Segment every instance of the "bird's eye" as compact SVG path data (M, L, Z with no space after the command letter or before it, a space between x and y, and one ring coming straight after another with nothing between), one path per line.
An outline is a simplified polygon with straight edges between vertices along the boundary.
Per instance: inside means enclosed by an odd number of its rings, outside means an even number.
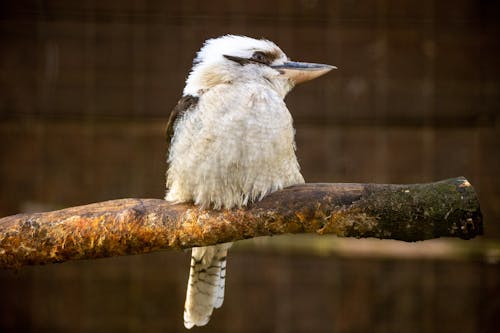
M256 62L258 62L264 64L269 64L269 60L265 53L258 51L256 51L252 56L252 58L251 59Z

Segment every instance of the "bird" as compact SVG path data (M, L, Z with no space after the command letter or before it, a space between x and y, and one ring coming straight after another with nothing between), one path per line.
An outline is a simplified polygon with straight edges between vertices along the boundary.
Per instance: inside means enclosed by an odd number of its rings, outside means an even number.
M259 39L238 35L225 35L206 40L194 59L192 68L187 77L181 98L170 114L167 126L167 163L165 200L174 203L191 202L203 209L228 209L245 206L262 199L268 194L291 185L304 183L296 155L295 132L292 117L284 101L285 96L295 85L318 77L337 67L331 65L291 61L275 43L266 39ZM192 248L190 270L183 316L185 328L207 325L214 309L222 306L224 298L227 253L232 243L225 243Z

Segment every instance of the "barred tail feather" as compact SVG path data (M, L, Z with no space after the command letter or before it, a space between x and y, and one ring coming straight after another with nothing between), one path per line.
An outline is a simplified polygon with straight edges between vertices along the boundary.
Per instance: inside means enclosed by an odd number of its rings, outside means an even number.
M220 308L222 305L224 300L225 284L226 264L226 260L227 250L224 252L226 252L224 256L219 259L220 263L220 273L216 300L214 306L216 308Z
M184 312L184 326L189 329L194 326L202 326L207 324L209 320L214 308L218 308L222 305L224 297L225 275L226 259L227 251L231 245L230 243L211 246L194 248L192 250L191 265Z

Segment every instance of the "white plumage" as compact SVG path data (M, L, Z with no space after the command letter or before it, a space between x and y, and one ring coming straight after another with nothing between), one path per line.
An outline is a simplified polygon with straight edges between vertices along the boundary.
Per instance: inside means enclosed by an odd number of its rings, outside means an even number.
M173 129L168 158L166 201L183 202L192 201L201 207L219 209L246 205L253 201L262 199L266 194L290 185L304 182L295 154L294 131L291 116L283 100L288 91L298 82L316 77L330 70L332 66L289 62L285 54L271 41L229 35L214 39L208 40L195 58L193 69L187 79L181 102L173 112L168 126ZM183 322L187 328L204 325L208 322L213 309L221 306L224 298L226 255L231 243L193 249Z
M167 195L167 201L186 201L193 200L197 205L229 208L246 204L268 193L292 184L303 182L294 152L294 131L292 125L292 119L283 101L275 91L261 84L230 83L218 85L204 93L196 108L189 112L178 122L170 150L170 167L168 171L168 185L170 189Z

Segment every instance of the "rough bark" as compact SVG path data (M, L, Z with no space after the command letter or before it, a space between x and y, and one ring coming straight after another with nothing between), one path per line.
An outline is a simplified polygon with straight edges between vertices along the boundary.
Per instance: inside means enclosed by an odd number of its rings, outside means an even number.
M461 177L432 183L404 185L360 184L308 184L293 186L271 194L262 200L246 208L227 210L202 210L191 204L170 204L160 199L120 199L44 213L20 214L0 219L0 268L14 268L30 264L44 264L79 259L89 259L151 252L162 249L181 249L239 240L259 236L298 233L334 234L343 237L370 237L408 241L416 241L442 237L458 237L466 239L482 234L482 218L478 200L473 188L465 178Z

